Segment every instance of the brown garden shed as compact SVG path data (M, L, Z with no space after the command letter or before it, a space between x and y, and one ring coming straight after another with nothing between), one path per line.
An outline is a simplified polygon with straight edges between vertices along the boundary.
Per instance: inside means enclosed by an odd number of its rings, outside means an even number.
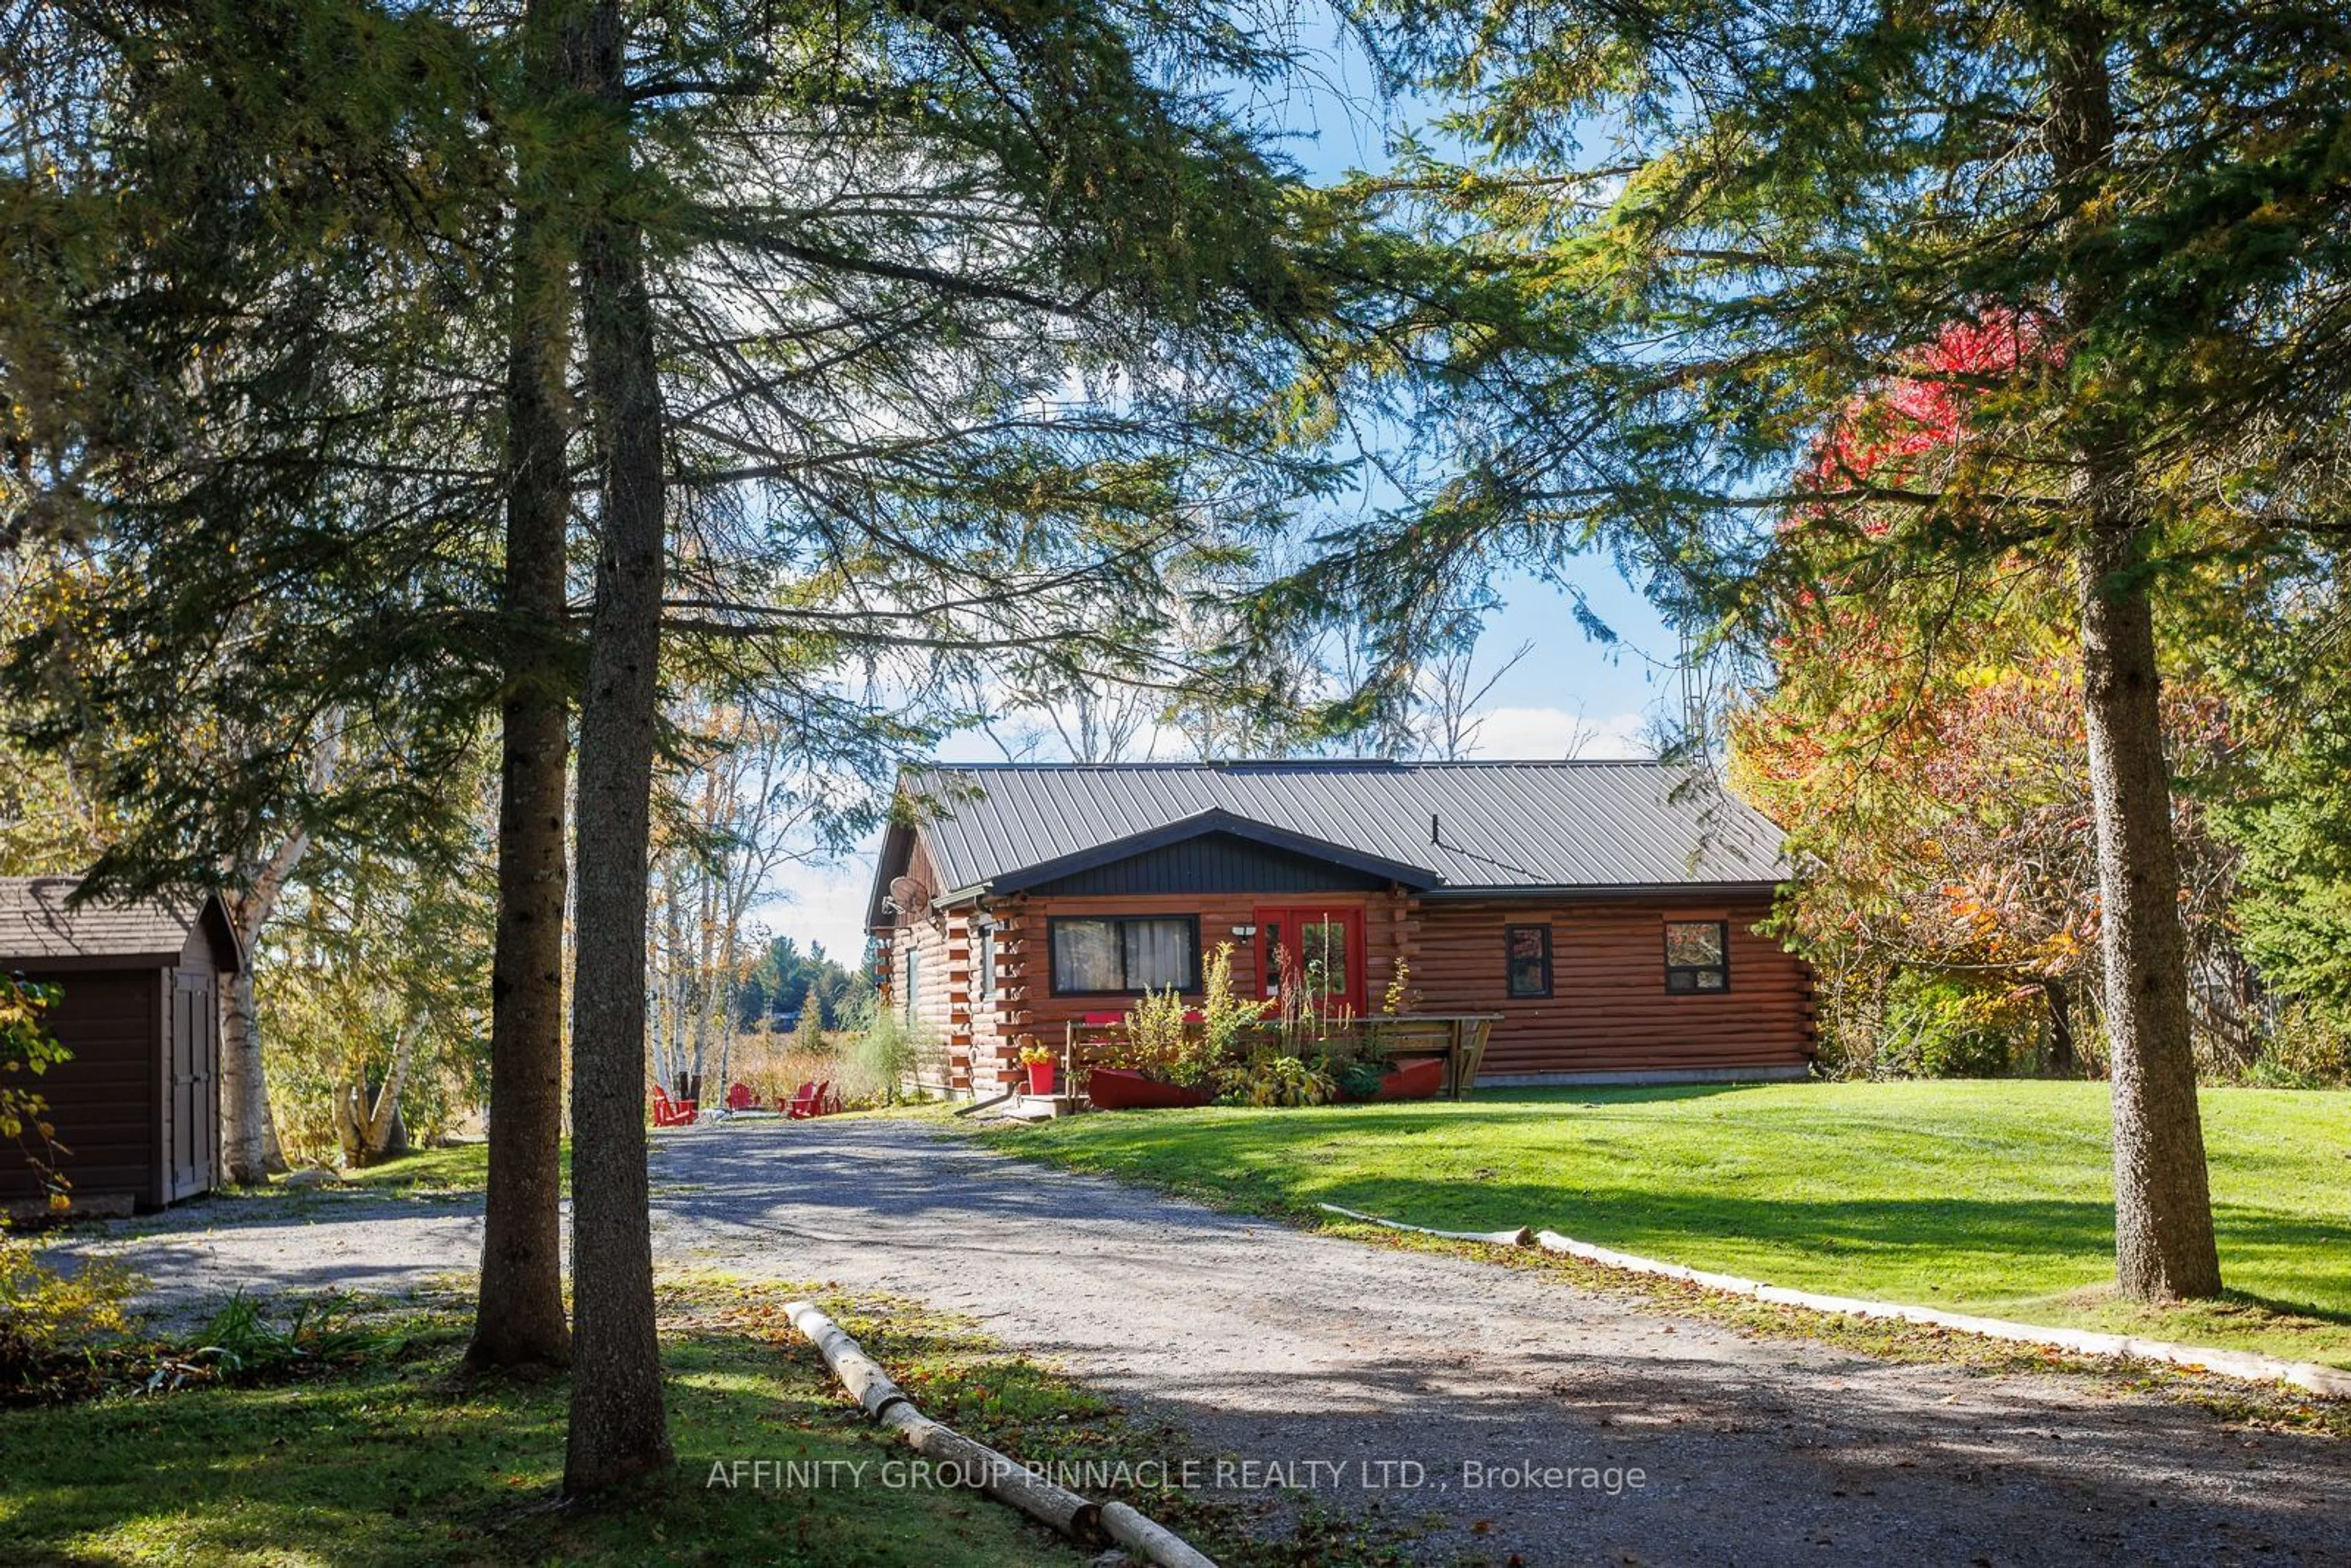
M215 895L68 904L78 878L0 878L0 971L57 986L61 993L44 1022L72 1055L29 1085L47 1100L61 1153L55 1163L69 1182L75 1206L157 1207L211 1190L219 1169L219 1075L222 989L246 961L225 907ZM22 1150L0 1142L0 1202L12 1204L41 1197L40 1186Z

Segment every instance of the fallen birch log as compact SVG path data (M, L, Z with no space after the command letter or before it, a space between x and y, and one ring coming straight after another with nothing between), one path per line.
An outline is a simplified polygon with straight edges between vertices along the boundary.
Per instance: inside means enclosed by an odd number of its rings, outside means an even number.
M1180 1537L1124 1503L1114 1500L1102 1506L1102 1521L1112 1541L1162 1568L1217 1568L1215 1563Z
M835 1375L857 1399L868 1416L879 1419L894 1405L912 1404L884 1371L865 1354L856 1342L811 1303L804 1301L787 1303L787 1313L793 1325L810 1340Z
M1656 1260L1580 1241L1546 1229L1535 1234L1538 1247L1610 1268L1688 1281L1708 1289L1820 1312L1914 1322L2011 1342L2034 1344L2091 1355L2160 1362L2257 1382L2282 1382L2331 1397L2351 1397L2351 1373L2311 1363L2293 1362L2260 1354L1999 1320L1918 1306L1814 1293Z
M1531 1245L1535 1239L1533 1229L1528 1227L1492 1232L1464 1232L1425 1228L1353 1210L1327 1203L1320 1203L1319 1208L1355 1220L1394 1229L1450 1239L1518 1247Z
M939 1467L939 1479L971 1488L1019 1510L1074 1541L1096 1545L1107 1536L1163 1568L1217 1568L1213 1562L1174 1533L1122 1502L1099 1505L1040 1475L1019 1461L926 1416L858 1343L810 1301L788 1302L787 1317L811 1343L871 1417Z

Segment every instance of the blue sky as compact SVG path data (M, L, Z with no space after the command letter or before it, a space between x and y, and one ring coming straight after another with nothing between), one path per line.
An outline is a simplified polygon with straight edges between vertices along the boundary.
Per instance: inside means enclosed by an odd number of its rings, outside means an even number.
M1525 644L1532 651L1499 679L1481 705L1478 755L1497 758L1642 755L1649 718L1674 696L1675 639L1646 601L1603 557L1574 562L1567 579L1619 642L1604 646L1587 637L1573 615L1574 599L1564 589L1521 573L1497 585L1503 601L1479 640L1481 674ZM1306 79L1293 83L1278 99L1259 99L1254 108L1292 134L1289 152L1317 181L1335 180L1352 169L1376 169L1385 162L1385 115L1421 120L1426 116L1413 104L1368 109L1371 76L1359 56L1340 45L1327 11L1303 13L1298 26L1312 57ZM864 901L872 873L872 844L833 864L794 866L753 917L771 933L821 942L828 951L853 961L862 951ZM1000 755L984 737L964 735L941 747L941 757L960 760L991 759Z

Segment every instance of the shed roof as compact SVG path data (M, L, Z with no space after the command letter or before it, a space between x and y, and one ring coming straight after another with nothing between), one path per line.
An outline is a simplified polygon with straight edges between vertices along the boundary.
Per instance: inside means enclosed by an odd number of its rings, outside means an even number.
M1350 859L1404 869L1396 880L1426 888L1431 895L1558 890L1693 889L1773 884L1786 874L1779 831L1757 810L1724 792L1703 770L1653 762L1308 760L1186 764L983 764L909 770L899 783L923 833L945 897L1034 880L1033 870L1090 859L1107 848L1245 821L1302 847L1319 843ZM902 825L884 842L871 915L879 924L883 892L904 866L914 833Z
M135 900L94 900L70 909L68 904L80 879L69 876L0 878L0 969L31 969L65 963L82 967L98 967L98 961L124 967L167 967L178 962L199 922L206 924L225 969L241 969L244 957L223 904L216 895L164 895Z

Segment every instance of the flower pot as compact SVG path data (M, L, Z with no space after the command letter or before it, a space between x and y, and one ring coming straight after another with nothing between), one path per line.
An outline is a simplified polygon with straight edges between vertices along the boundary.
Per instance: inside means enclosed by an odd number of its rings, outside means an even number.
M1050 1060L1045 1061L1025 1063L1029 1093L1040 1096L1050 1096L1055 1093L1057 1079L1057 1063Z
M1095 1068L1087 1075L1087 1092L1096 1108L1106 1110L1197 1107L1210 1103L1214 1097L1208 1092L1156 1082L1132 1070Z

